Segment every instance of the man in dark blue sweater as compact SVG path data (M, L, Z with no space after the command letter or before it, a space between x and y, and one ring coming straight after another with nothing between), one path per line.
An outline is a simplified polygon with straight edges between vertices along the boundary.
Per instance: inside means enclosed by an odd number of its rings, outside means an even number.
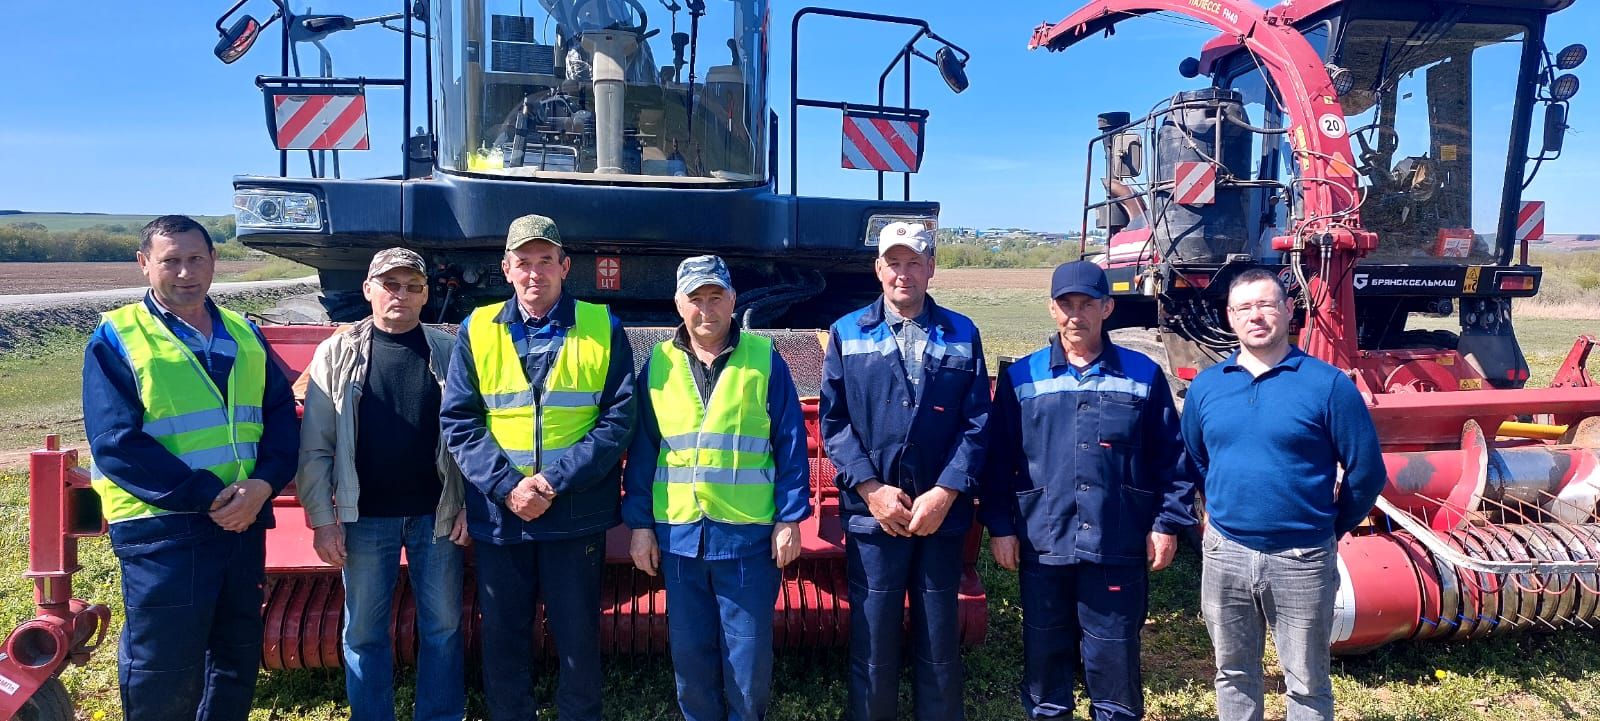
M1375 427L1356 387L1341 371L1290 346L1287 336L1291 309L1275 276L1260 269L1240 273L1229 286L1227 314L1241 347L1235 355L1200 374L1191 387L1182 421L1185 442L1205 498L1209 527L1203 543L1202 610L1215 651L1217 704L1220 721L1261 720L1263 712L1262 658L1266 623L1271 625L1285 679L1288 721L1334 718L1328 654L1333 606L1338 581L1336 541L1366 517L1387 480Z

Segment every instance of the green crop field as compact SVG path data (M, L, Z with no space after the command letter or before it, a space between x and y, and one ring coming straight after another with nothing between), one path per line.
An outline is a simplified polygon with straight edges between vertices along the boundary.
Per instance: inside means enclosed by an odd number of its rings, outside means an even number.
M106 214L84 213L30 213L0 214L0 224L38 223L51 232L59 232L79 230L96 226L122 225L134 232L157 216L153 214ZM200 223L209 224L228 216L194 215L193 218Z
M1511 721L1600 717L1600 632L1577 630L1553 634L1527 634L1464 644L1394 644L1362 656L1334 661L1339 719L1505 719ZM0 633L31 615L31 588L21 576L26 564L26 486L17 450L34 444L41 433L55 429L82 447L77 375L83 336L65 333L37 346L0 355L0 452L0 467L12 467L0 473ZM1198 557L1185 547L1172 568L1153 576L1143 664L1149 719L1214 719L1209 642L1198 612ZM984 552L978 567L989 595L988 641L965 651L967 718L979 721L1019 718L1020 620L1015 576L996 567ZM940 302L971 315L983 330L989 357L1024 354L1040 346L1051 329L1042 289L1012 282L988 286L969 280L935 289ZM848 660L842 649L781 651L776 664L771 719L829 721L842 717ZM676 718L670 662L662 657L609 658L606 669L607 717L635 721ZM262 672L253 719L335 719L344 717L342 676L338 671ZM1545 383L1577 333L1600 333L1600 320L1571 309L1594 308L1591 297L1578 292L1561 318L1529 313L1517 325L1535 371L1533 385ZM122 717L117 704L114 637L86 667L68 670L63 679L80 706L80 719L111 721ZM75 588L77 595L110 605L117 624L121 610L117 566L104 539L85 539ZM533 683L537 697L547 704L553 693L554 662L544 661ZM1267 718L1283 718L1282 681L1270 680ZM404 719L417 692L404 670L400 673L398 699ZM469 696L469 718L484 717L480 691ZM903 718L909 720L909 682L901 687ZM539 718L555 718L554 709L544 708ZM476 686L477 669L469 667L469 679ZM1081 705L1076 718L1088 718ZM1269 672L1276 669L1268 651ZM1584 288L1580 278L1569 287Z

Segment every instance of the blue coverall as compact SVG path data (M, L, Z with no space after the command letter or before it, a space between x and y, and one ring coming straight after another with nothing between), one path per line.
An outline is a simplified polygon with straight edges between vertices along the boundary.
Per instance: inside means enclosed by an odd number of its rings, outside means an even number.
M968 318L939 306L927 298L929 323L920 390L913 390L881 299L842 318L830 328L821 393L820 420L825 449L838 470L842 519L845 525L851 617L848 717L856 721L892 721L896 716L904 608L910 596L915 718L921 721L954 721L964 717L957 603L963 538L974 519L972 499L983 464L984 427L990 406L989 384L978 330ZM927 536L895 537L883 531L856 489L870 479L898 488L913 498L938 486L960 493L939 529Z
M1050 345L1010 365L997 381L982 502L982 519L993 537L1017 536L1020 544L1020 585L1024 622L1024 671L1020 698L1028 719L1071 718L1075 674L1082 663L1093 720L1133 719L1143 717L1139 634L1147 613L1147 538L1152 530L1172 535L1195 523L1192 515L1193 481L1188 475L1178 418L1163 371L1148 357L1105 341L1099 357L1082 369L1069 363L1058 335Z

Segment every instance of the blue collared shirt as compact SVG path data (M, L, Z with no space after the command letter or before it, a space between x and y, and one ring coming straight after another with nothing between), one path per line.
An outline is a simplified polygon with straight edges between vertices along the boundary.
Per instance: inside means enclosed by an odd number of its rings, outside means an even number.
M640 409L639 427L629 450L629 461L624 472L623 519L631 529L655 528L659 546L666 553L707 560L742 558L770 552L771 524L730 524L707 519L685 524L655 523L652 502L653 483L662 440L648 386L650 360L639 374L637 397ZM776 470L774 480L775 522L799 522L811 514L809 491L810 472L803 414L789 368L775 347L765 403L771 422L771 439Z

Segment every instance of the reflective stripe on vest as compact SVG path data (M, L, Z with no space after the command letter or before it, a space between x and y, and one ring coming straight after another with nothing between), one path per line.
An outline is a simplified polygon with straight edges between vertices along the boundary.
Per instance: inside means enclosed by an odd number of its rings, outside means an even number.
M702 403L689 363L696 362L669 341L656 345L650 361L649 390L662 441L657 460L652 497L655 520L673 524L693 523L705 517L718 522L741 524L771 524L775 518L774 459L771 442L771 421L767 407L768 383L772 367L772 341L765 337L742 333L706 404Z
M219 308L222 324L238 348L228 378L226 400L194 353L141 301L103 314L102 321L118 337L134 374L144 409L141 429L193 470L210 470L226 485L249 477L254 468L258 443L264 432L262 407L268 359L267 352L248 322L239 314ZM139 500L91 465L91 484L100 497L105 518L111 523L172 513Z
M566 331L564 342L545 378L545 390L539 399L540 423L534 423L535 396L508 325L495 320L506 304L496 304L476 309L468 321L468 341L472 351L478 389L487 410L486 424L492 437L520 473L529 476L559 460L565 452L593 429L600 415L599 403L609 369L612 323L606 306L576 301L576 324ZM542 444L535 444L535 435L542 430Z

